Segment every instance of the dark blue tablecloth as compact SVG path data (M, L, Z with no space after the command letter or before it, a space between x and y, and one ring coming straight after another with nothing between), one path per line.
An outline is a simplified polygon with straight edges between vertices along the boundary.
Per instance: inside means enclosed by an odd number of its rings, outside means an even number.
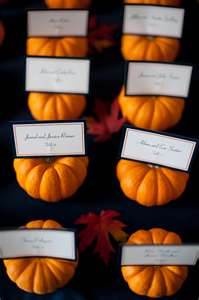
M106 209L113 209L119 211L123 222L128 224L127 232L131 233L141 228L161 227L179 233L185 243L199 243L199 193L198 189L199 157L195 161L188 186L186 191L178 200L163 207L146 208L126 199L120 189L115 176L115 168L117 161L121 133L114 135L111 140L103 144L95 144L92 138L88 139L90 162L88 177L84 185L73 198L53 205L32 199L21 189L16 182L12 164L13 160L8 120L30 120L31 118L26 106L27 95L24 91L24 80L26 25L25 8L32 7L43 7L39 1L16 1L10 1L10 5L0 8L0 18L5 22L7 34L5 42L0 51L0 98L1 102L0 117L0 227L20 226L33 219L47 219L51 218L56 220L66 227L75 227L74 222L77 217L84 213L93 212L99 212ZM147 298L137 296L130 291L122 279L120 271L119 254L115 255L108 268L88 250L80 259L78 270L72 282L66 287L50 295L42 296L31 295L19 290L7 277L3 264L0 265L0 300L27 300L31 299L64 300L143 300ZM99 1L94 1L92 12L97 14L100 21L120 25L118 32L118 43L114 48L107 50L102 54L94 55L92 59L91 93L88 99L87 113L91 112L95 97L102 98L106 101L112 101L118 94L123 82L124 64L119 49L119 37L122 26L122 6L120 1ZM199 109L199 73L198 66L199 58L198 33L199 15L198 8L192 0L185 1L186 9L185 29L182 50L179 61L194 64L194 70L190 96L187 100L185 112L181 121L171 132L186 136L199 137L198 113ZM188 279L179 293L168 299L175 300L197 300L199 295L199 273L198 266L189 269L189 275Z

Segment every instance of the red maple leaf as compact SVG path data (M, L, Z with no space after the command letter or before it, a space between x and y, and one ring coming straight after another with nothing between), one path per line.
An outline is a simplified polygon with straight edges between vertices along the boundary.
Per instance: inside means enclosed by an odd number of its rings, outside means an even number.
M88 129L88 133L92 135L94 135L96 143L97 142L104 142L111 138L111 137L113 133L117 133L122 127L125 122L125 119L120 117L120 110L119 105L117 99L113 101L111 105L100 100L96 100L95 106L94 108L94 112L96 116L96 119L90 118L87 119Z
M8 0L0 0L0 5L4 4L8 2Z
M118 27L118 25L114 25L102 24L98 23L97 20L96 16L92 16L89 23L89 48L91 53L96 52L101 52L106 48L108 48L113 46L116 44L115 37L114 39L115 32Z
M120 217L120 213L116 211L112 210L106 210L108 211L103 211L98 215L94 213L90 213L85 215L80 216L75 222L75 224L86 225L86 227L80 231L79 238L80 241L79 246L79 251L82 252L95 243L94 252L97 253L104 263L108 264L110 260L111 256L115 251L111 242L110 237L114 238L117 242L126 242L128 235L122 230L127 226L120 221L114 218Z
M0 19L0 47L2 45L5 37L5 28L2 21Z

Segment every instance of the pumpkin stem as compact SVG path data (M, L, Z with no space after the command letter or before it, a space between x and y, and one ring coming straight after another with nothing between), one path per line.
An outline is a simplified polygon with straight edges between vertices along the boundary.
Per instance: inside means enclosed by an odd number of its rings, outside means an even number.
M54 159L54 157L46 157L45 160L47 163L52 163Z
M147 36L147 39L151 41L155 38L152 36Z
M155 168L158 169L159 167L160 166L149 164L147 165L151 168Z

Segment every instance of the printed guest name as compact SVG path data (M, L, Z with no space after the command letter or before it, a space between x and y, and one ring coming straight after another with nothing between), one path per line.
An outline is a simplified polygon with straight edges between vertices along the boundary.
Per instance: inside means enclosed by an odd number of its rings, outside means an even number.
M165 17L157 16L153 16L155 15L149 16L145 15L141 15L137 13L136 13L132 15L131 14L130 20L137 20L139 21L144 20L155 21L169 23L167 22L172 23L178 24L178 19L176 17L172 16L163 16Z
M47 75L71 75L73 76L77 74L71 69L67 70L62 69L58 68L60 69L51 70L44 68L42 68L40 72L40 74Z
M149 147L149 148L161 150L165 151L169 151L179 153L183 152L182 151L174 146L169 145L169 146L165 144L161 143L153 144L145 140L140 140L142 141L138 142L139 143L143 146Z
M144 78L159 79L167 79L176 80L180 80L180 77L172 73L167 74L165 73L160 73L156 74L141 72L138 76L138 78Z
M52 243L52 240L46 239L42 237L34 238L30 239L32 238L29 238L25 237L24 239L23 237L23 242L26 243L32 243L30 244L35 243L40 243L47 244Z
M144 257L158 258L158 257L162 258L166 258L177 257L179 253L179 251L178 250L164 249L146 249L144 255Z
M40 134L38 133L32 135L28 134L26 134L24 139L25 141L36 140L45 140L58 139L75 138L75 135L70 135L65 132L63 132L59 135L56 134L56 135L49 133Z
M61 24L65 23L69 23L71 21L69 19L65 18L61 17L63 18L56 18L58 19L52 18L49 19L49 23L56 24L63 23Z

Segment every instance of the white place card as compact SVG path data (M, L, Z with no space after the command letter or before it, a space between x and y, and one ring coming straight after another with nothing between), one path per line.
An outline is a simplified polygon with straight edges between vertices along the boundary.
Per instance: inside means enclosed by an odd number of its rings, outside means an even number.
M60 123L47 123L19 124L13 124L13 131L15 147L16 157L26 157L49 156L77 156L86 154L85 145L85 122L62 122Z
M8 258L31 257L48 257L64 259L71 260L76 260L76 243L75 234L73 231L61 230L41 230L33 229L35 230L27 229L29 230L21 229L14 230L6 230L0 231L0 258Z
M132 62L128 62L128 67L126 87L126 93L128 96L139 95L159 95L166 96L181 97L185 98L188 97L192 75L193 66L158 63Z
M71 36L78 36L82 37L87 35L88 27L88 20L89 12L85 10L41 10L37 11L33 10L34 11L28 11L28 36L39 37L48 37Z
M28 57L26 60L26 91L33 92L46 92L61 93L84 94L89 94L90 65L90 60L85 59L55 58Z
M147 131L139 130L131 128L126 128L125 136L121 154L121 157L127 159L139 161L172 168L177 169L184 171L189 171L190 166L195 149L197 144L196 141L188 140L179 138L172 136L163 135L158 133Z
M142 246L136 245L124 245L122 248L122 253L121 264L122 266L145 265L183 265L183 266L196 265L197 261L199 258L199 245L171 245L158 246L160 245L155 246L141 245Z
M164 36L176 38L181 38L183 30L184 16L185 12L184 9L178 8L157 6L143 5L126 5L124 12L123 33L126 34L145 35L160 36Z

